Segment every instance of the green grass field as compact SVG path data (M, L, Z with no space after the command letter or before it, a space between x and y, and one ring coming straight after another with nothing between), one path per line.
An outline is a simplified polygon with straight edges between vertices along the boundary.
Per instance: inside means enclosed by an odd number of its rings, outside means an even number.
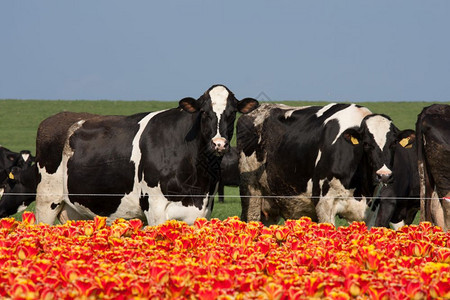
M46 118L56 113L63 111L86 112L101 114L122 115L127 115L140 112L155 111L178 106L177 101L170 102L150 101L95 101L75 100L71 101L35 100L0 100L0 145L15 151L27 149L35 153L35 143L36 133L39 123ZM367 107L375 113L382 113L390 116L399 129L414 129L417 116L424 107L433 104L429 102L369 102L357 104ZM227 187L225 191L227 196L224 203L215 202L212 217L223 219L229 216L241 215L240 202L238 188ZM294 106L311 105L324 105L329 102L317 102L295 101L283 102L278 102ZM33 205L28 209L33 210Z

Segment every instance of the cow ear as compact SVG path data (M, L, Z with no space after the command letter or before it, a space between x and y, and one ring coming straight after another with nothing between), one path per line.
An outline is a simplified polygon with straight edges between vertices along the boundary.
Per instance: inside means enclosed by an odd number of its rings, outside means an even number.
M358 131L354 129L348 129L344 131L342 135L346 141L350 143L355 146L360 144L361 142L361 137Z
M7 155L7 157L10 161L14 161L16 159L15 155L14 155L10 154L12 155Z
M416 135L414 130L407 129L407 130L400 131L397 136L398 143L403 147L406 148L411 148L415 141Z
M179 107L186 111L190 113L193 113L199 110L197 103L195 99L190 97L187 97L179 101Z
M240 113L246 114L252 111L258 107L259 106L259 102L255 99L251 98L246 98L238 102L237 108Z

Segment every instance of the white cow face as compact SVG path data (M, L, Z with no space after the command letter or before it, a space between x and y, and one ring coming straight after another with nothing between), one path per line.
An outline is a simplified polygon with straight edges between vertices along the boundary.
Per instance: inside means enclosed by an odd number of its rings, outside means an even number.
M404 147L409 147L414 140L415 135L410 133L410 131L401 131L394 125L389 117L382 115L375 114L367 117L363 120L361 128L362 132L361 135L363 140L364 150L374 171L373 178L375 184L380 182L385 184L389 183L394 179L394 175L392 171L396 146L399 144Z
M229 143L233 135L236 112L247 113L253 110L259 105L257 100L250 98L243 99L242 101L237 100L234 95L229 89L222 85L215 85L209 89L197 100L190 98L185 98L180 101L180 107L191 113L199 113L200 123L200 131L202 136L208 143L209 150L218 156L224 155L229 149Z

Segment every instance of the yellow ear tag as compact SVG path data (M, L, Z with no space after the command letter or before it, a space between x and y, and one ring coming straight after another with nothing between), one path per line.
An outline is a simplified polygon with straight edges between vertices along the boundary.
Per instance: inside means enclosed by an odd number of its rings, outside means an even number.
M358 139L354 138L356 137L351 136L351 141L353 145L358 145L359 143Z
M14 176L12 172L10 172L8 177L13 180L14 180Z
M403 138L399 143L402 147L407 148L411 148L412 146L413 145L408 145L410 140L410 139L408 136L407 138Z

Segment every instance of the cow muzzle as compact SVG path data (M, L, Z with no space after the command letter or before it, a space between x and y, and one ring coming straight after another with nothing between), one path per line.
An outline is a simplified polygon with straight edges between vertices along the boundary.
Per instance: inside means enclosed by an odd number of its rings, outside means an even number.
M392 171L385 166L384 166L377 171L376 170L377 181L380 183L387 184L392 181Z
M229 145L228 141L224 138L220 137L216 138L214 138L211 140L212 148L215 152L216 154L220 156L224 154L229 149Z

